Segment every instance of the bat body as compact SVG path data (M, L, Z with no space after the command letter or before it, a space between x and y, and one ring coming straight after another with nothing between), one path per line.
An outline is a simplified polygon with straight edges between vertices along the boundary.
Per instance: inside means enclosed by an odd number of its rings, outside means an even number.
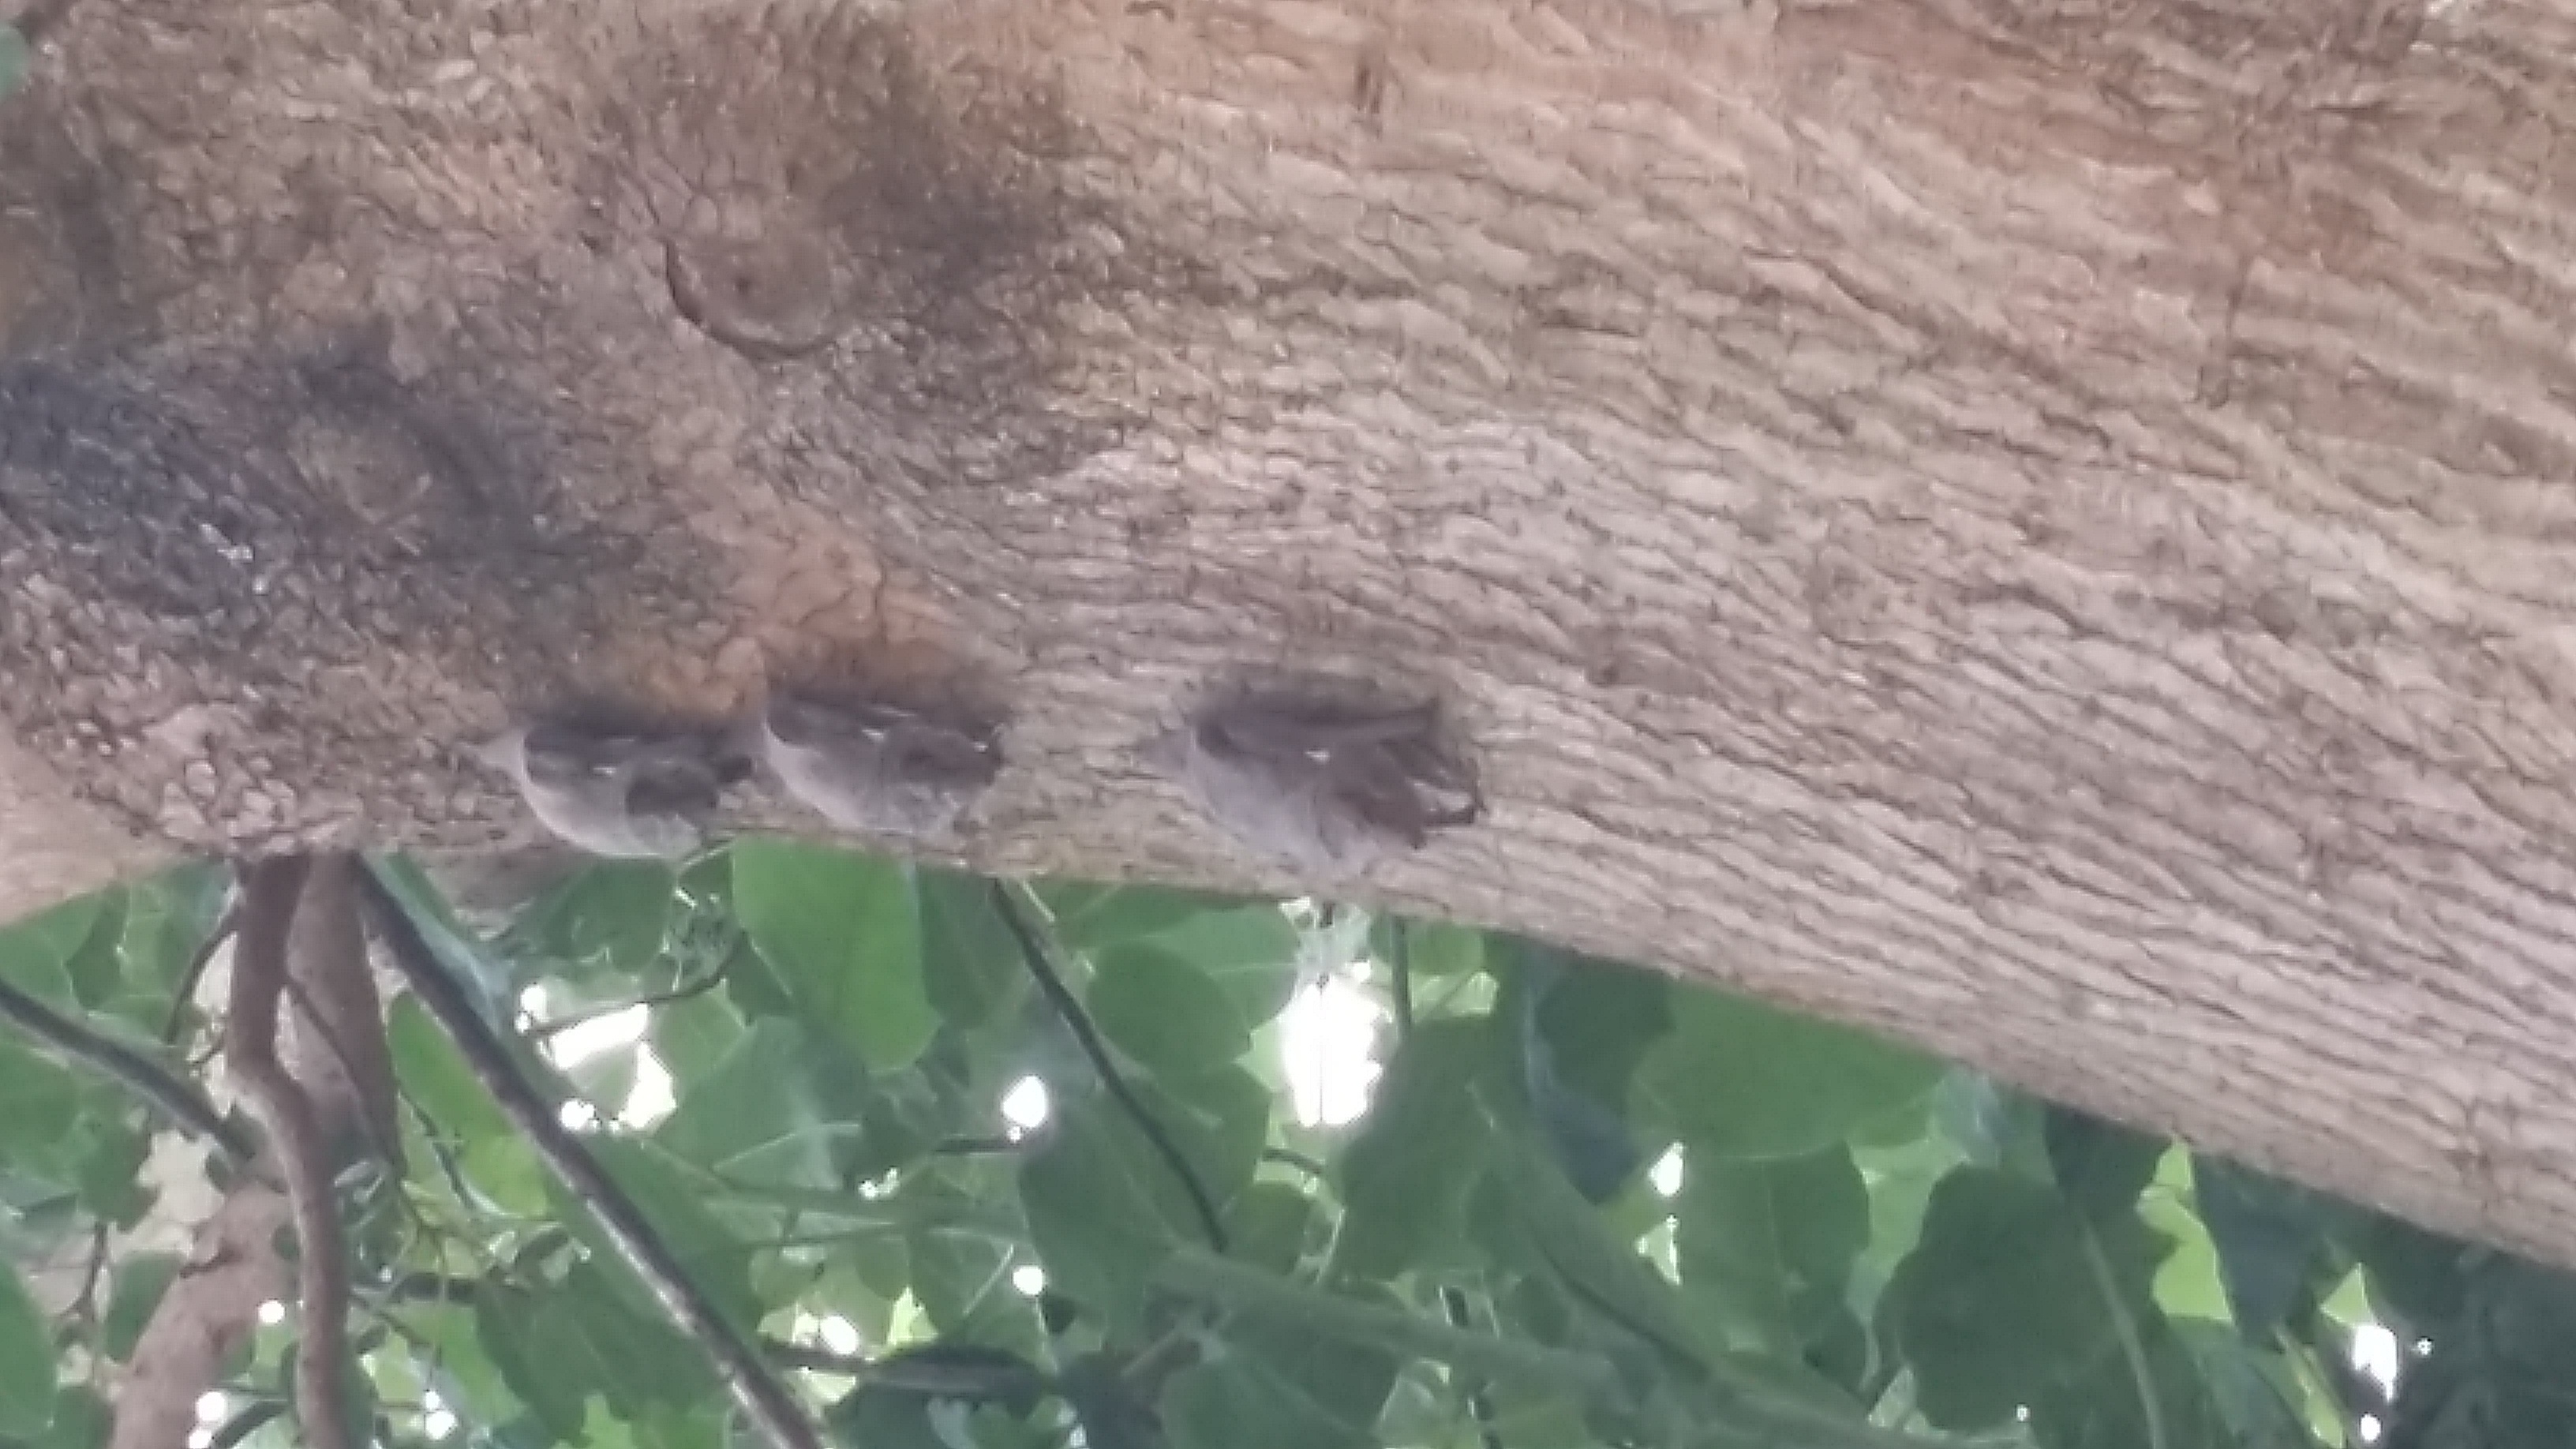
M991 730L968 730L892 705L822 700L792 693L771 697L754 735L754 747L790 794L841 829L857 833L921 838L947 832L998 774L1000 759Z
M1437 706L1370 707L1331 704L1283 693L1253 694L1202 709L1187 725L1148 742L1147 759L1176 778L1206 817L1242 844L1319 883L1353 880L1394 854L1422 847L1434 829L1471 823L1482 811L1473 785L1439 748Z
M605 731L559 722L543 722L512 730L481 747L480 758L511 776L532 813L554 835L593 854L616 858L679 858L694 852L703 843L703 820L715 809L723 787L742 776L744 763L727 751L720 735L701 731Z

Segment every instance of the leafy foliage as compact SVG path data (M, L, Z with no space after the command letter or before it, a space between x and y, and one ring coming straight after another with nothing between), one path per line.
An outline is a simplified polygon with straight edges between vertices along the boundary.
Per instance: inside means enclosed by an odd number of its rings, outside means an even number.
M1161 890L1048 881L1029 889L806 845L746 841L690 866L602 863L543 893L488 942L448 916L417 873L399 877L445 964L539 1049L538 1095L584 1121L600 1160L703 1292L797 1382L840 1443L878 1449L1309 1449L2013 1443L2060 1449L2338 1446L2461 1449L2566 1443L2576 1418L2576 1282L2013 1092L1863 1033L1536 944L1440 924ZM363 1371L379 1443L721 1449L744 1443L714 1368L543 1164L419 1003L398 995L385 1028L402 1095L406 1179L346 1182ZM170 1126L126 1087L0 1024L0 1449L79 1449L106 1441L107 1385L179 1269L173 1254L100 1249L153 1206L140 1167ZM209 1024L184 999L225 882L202 868L71 903L0 933L0 980L191 1079L209 1058ZM1301 1116L1304 1021L1322 998L1371 1009L1378 1076L1364 1114ZM231 1366L220 1443L293 1444L281 1326ZM1038 984L1005 910L1025 916L1081 1010L1070 1020ZM2355 1334L2382 1325L2405 1347L2392 1389L2352 1369Z

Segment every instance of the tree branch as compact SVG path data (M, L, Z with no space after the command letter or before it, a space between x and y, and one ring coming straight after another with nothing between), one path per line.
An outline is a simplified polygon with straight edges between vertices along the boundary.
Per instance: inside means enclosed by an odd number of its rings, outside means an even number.
M278 1057L280 1011L287 982L288 942L300 897L313 868L311 858L299 855L248 863L241 867L240 935L234 955L227 1023L227 1062L269 1130L295 1221L303 1332L296 1350L296 1410L307 1443L315 1449L351 1449L350 1403L341 1370L347 1347L348 1266L339 1224L326 1136L311 1099Z
M257 1152L257 1143L236 1123L221 1115L203 1096L144 1053L60 1012L5 980L0 980L0 1018L20 1027L52 1061L108 1077L131 1090L181 1130L214 1144L236 1163L248 1163Z
M455 1044L480 1083L563 1184L596 1217L607 1236L676 1323L707 1351L736 1405L776 1449L823 1449L826 1443L809 1412L698 1287L650 1223L582 1142L524 1080L504 1041L456 983L372 862L358 874L359 885L395 964L415 996Z
M1124 1077L1082 1005L1053 966L1047 950L1008 884L996 879L988 884L996 909L1014 937L1030 974L1074 1036L1112 1097L1134 1119L1154 1149L1180 1181L1200 1219L1208 1244L1220 1254L1228 1252L1227 1237L1211 1194L1171 1138Z

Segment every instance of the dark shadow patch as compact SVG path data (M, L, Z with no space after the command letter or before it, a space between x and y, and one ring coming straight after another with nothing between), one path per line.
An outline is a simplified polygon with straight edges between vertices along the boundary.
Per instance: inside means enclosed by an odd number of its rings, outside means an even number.
M1143 285L1145 249L1070 184L1064 169L1078 142L1058 97L1041 81L958 63L927 74L902 27L843 6L806 11L720 9L679 18L645 38L604 115L603 199L628 234L648 236L677 312L701 332L780 376L786 490L811 493L836 474L913 492L934 510L938 491L998 486L1062 472L1117 440L1096 386L1071 382L1070 314L1086 301L1118 311ZM831 467L797 470L799 453Z
M106 174L78 149L53 116L24 103L11 107L0 125L0 355L23 355L72 346L97 347L132 332L136 321L123 274L123 247L109 215Z
M398 379L363 345L280 362L135 356L0 362L0 595L0 672L14 687L1 707L21 741L47 750L96 793L183 839L198 820L224 844L258 821L237 807L243 791L279 799L396 778L404 760L427 766L462 720L421 716L477 697L546 698L577 687L585 647L636 628L639 607L701 612L714 570L680 537L597 516L555 484L538 412L498 394L451 393ZM189 762L126 757L177 709L214 709L235 759L186 789L195 813L173 825L168 792ZM277 808L278 826L328 812ZM395 812L422 807L417 800L377 802Z

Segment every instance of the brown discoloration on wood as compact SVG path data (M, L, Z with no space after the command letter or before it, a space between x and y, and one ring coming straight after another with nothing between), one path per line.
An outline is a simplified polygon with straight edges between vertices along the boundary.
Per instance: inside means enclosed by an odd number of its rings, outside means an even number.
M71 411L119 397L174 479L108 554L159 565L73 588L88 518L13 472L5 711L27 746L133 820L189 843L349 837L470 846L511 819L508 802L437 752L532 694L578 682L697 712L733 709L769 682L910 661L990 681L1013 721L979 864L1207 880L1199 837L1131 753L1197 683L1245 668L1353 674L1453 699L1494 811L1388 870L1386 896L1736 981L1957 1052L2025 1083L2458 1226L2576 1256L2576 911L2575 401L2571 35L2548 6L1851 4L1690 11L1629 3L920 4L885 22L818 4L263 7L139 0L64 23L72 54L8 112L98 180L65 193L35 161L0 166L0 269L62 268L76 210L117 237L103 314L0 299L15 385L44 353ZM308 362L381 319L405 406L323 407ZM294 565L253 605L197 531L213 498ZM156 724L213 706L192 756ZM749 281L710 328L724 262ZM1373 126L1355 63L1384 61Z

